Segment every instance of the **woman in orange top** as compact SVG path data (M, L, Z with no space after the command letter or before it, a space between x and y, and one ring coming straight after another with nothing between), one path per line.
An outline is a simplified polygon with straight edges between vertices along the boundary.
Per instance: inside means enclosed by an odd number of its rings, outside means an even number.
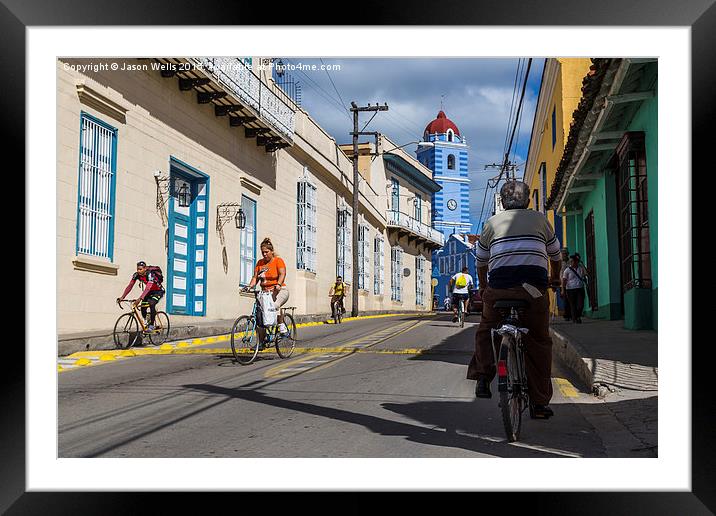
M251 280L248 289L253 288L258 282L264 292L271 292L277 310L286 303L289 298L289 291L284 282L286 274L286 266L284 261L274 253L274 248L270 239L266 237L261 243L260 247L263 258L257 261L253 278ZM288 330L283 322L283 317L278 315L279 330L282 335L288 334Z

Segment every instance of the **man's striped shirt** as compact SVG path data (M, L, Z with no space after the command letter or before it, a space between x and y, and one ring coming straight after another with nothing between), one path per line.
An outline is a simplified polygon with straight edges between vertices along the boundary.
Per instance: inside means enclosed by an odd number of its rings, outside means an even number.
M501 212L488 219L481 233L477 246L477 267L488 266L488 285L493 288L510 288L526 282L540 288L547 288L548 282L549 260L561 261L560 245L548 220L542 213L529 209L514 209Z

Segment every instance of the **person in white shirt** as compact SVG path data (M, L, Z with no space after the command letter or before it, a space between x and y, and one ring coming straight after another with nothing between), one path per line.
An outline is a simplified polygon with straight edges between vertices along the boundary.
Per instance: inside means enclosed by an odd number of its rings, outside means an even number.
M457 322L457 302L463 302L463 313L467 313L467 302L469 298L469 289L474 286L473 277L467 272L469 271L468 267L463 267L462 272L458 273L451 277L450 282L450 286L453 290L452 302L453 306L453 322Z
M576 253L570 256L570 264L562 271L562 286L566 294L570 308L572 321L576 323L581 323L581 317L584 307L585 292L587 271L581 263L581 259L580 254Z

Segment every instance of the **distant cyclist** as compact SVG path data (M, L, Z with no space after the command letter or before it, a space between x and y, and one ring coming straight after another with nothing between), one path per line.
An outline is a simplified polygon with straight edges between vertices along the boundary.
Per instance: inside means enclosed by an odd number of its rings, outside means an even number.
M342 281L342 276L337 276L335 283L331 287L329 291L329 296L331 296L331 308L332 318L336 318L336 311L335 313L336 305L341 310L341 314L345 314L344 299L348 289L347 285Z
M164 296L165 291L162 285L163 279L161 268L154 266L147 266L143 260L136 263L136 271L133 275L129 283L121 297L117 298L117 302L122 301L132 289L138 280L144 288L143 292L133 304L134 307L145 301L148 303L150 311L150 321L147 329L151 331L155 329L154 324L156 313L156 305L160 299ZM142 317L146 320L147 306L141 306Z
M452 321L456 322L458 318L457 311L459 302L463 304L463 314L466 314L467 310L467 303L469 299L469 289L474 286L473 277L469 274L469 270L467 266L465 266L460 273L457 273L451 277L449 284L453 289L453 297L452 302L454 315Z

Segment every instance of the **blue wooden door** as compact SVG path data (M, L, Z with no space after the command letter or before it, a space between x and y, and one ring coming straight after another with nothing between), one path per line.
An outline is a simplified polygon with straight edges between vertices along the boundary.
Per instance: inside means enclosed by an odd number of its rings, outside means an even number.
M170 175L170 200L169 217L167 310L172 314L204 316L206 311L206 282L208 186L208 180L202 177L190 176L172 167ZM180 206L178 193L185 186L190 194L190 206Z

